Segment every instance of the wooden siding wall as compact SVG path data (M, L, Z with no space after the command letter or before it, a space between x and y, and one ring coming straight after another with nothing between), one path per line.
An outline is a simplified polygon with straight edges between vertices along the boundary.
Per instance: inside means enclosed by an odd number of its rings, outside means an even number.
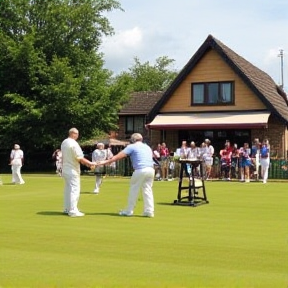
M212 111L222 110L220 111L255 110L266 109L265 105L258 98L228 65L214 50L209 50L194 68L191 72L175 91L171 97L161 109L160 113L175 112ZM191 83L196 82L219 82L222 81L235 81L235 105L221 106L191 106Z

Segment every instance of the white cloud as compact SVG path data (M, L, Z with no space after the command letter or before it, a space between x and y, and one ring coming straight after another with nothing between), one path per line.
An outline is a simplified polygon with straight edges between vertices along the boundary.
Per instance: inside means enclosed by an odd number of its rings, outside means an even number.
M127 70L127 67L131 65L133 61L133 57L130 55L137 55L143 47L143 34L139 27L133 27L132 29L124 30L116 32L114 36L105 38L102 45L101 51L105 54L105 58L106 66L113 71L117 73Z
M283 48L279 47L277 48L272 48L267 51L264 59L264 64L270 64L271 62L275 62L275 59L280 56L280 50Z
M175 67L180 71L197 50L209 34L211 34L247 60L269 74L275 81L279 83L279 66L280 60L278 56L280 47L284 48L284 73L288 68L287 62L288 56L288 38L283 36L287 34L288 20L288 1L284 0L241 0L231 5L231 0L150 0L120 0L125 12L114 11L107 16L116 32L114 36L105 38L101 49L105 56L106 67L116 73L127 70L133 63L134 57L138 57L141 62L154 61L161 56L167 56L175 61ZM288 74L286 82L288 87Z
M142 34L142 33L139 27L135 27L131 30L129 30L122 32L120 32L116 38L117 44L121 45L125 48L133 48L133 49L138 47L141 46L143 37Z
M143 38L142 32L141 31L139 27L134 27L134 28L124 31L120 31L113 36L114 37L109 37L105 38L103 42L102 49L108 57L116 53L119 55L119 53L122 54L126 54L128 49L128 51L138 50L141 49Z

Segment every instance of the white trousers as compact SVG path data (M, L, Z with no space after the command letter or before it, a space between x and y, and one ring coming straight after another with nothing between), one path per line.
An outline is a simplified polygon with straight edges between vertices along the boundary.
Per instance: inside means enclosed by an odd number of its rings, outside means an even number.
M11 166L12 172L12 182L18 184L23 184L25 183L21 175L21 169L22 165L13 165Z
M78 208L78 204L80 196L80 175L74 175L63 173L62 177L63 177L65 182L64 191L64 211L67 211L72 213L76 213L79 211Z
M261 171L261 175L264 183L265 182L266 184L268 177L268 172L270 164L270 159L269 157L267 158L262 158L260 159Z
M98 175L96 175L95 185L95 189L100 189L100 187L102 183L102 176Z
M144 204L144 213L147 212L154 212L154 200L153 193L152 189L153 185L155 171L154 168L148 167L147 168L139 169L134 171L131 178L130 183L130 187L128 199L128 205L126 211L128 212L132 212L132 214L137 201L140 188L142 189L142 192Z

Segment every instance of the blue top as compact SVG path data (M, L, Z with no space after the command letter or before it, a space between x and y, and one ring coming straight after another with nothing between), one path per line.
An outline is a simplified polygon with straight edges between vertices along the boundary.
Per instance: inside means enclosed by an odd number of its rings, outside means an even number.
M141 169L149 167L153 167L154 164L153 159L152 151L150 147L146 144L142 143L144 142L137 141L136 143L131 144L124 148L123 153L130 156L131 161L134 169L135 170Z
M251 149L251 157L255 158L257 153L258 147L255 145L253 145Z
M263 158L267 158L269 155L270 150L269 147L268 147L265 145L264 144L261 148L260 152L260 156Z

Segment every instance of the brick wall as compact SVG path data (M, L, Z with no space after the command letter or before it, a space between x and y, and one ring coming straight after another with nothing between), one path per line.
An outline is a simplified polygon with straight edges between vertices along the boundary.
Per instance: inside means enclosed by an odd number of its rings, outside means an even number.
M287 130L286 126L275 117L271 116L269 118L268 124L268 128L266 129L258 129L260 130L255 129L251 130L251 140L252 142L254 138L259 138L260 141L263 141L266 137L269 141L271 148L271 156L274 158L285 158L286 160L287 154L287 140L284 140L288 138L287 137Z
M126 139L125 128L125 117L121 116L120 116L118 122L118 138L121 139Z

